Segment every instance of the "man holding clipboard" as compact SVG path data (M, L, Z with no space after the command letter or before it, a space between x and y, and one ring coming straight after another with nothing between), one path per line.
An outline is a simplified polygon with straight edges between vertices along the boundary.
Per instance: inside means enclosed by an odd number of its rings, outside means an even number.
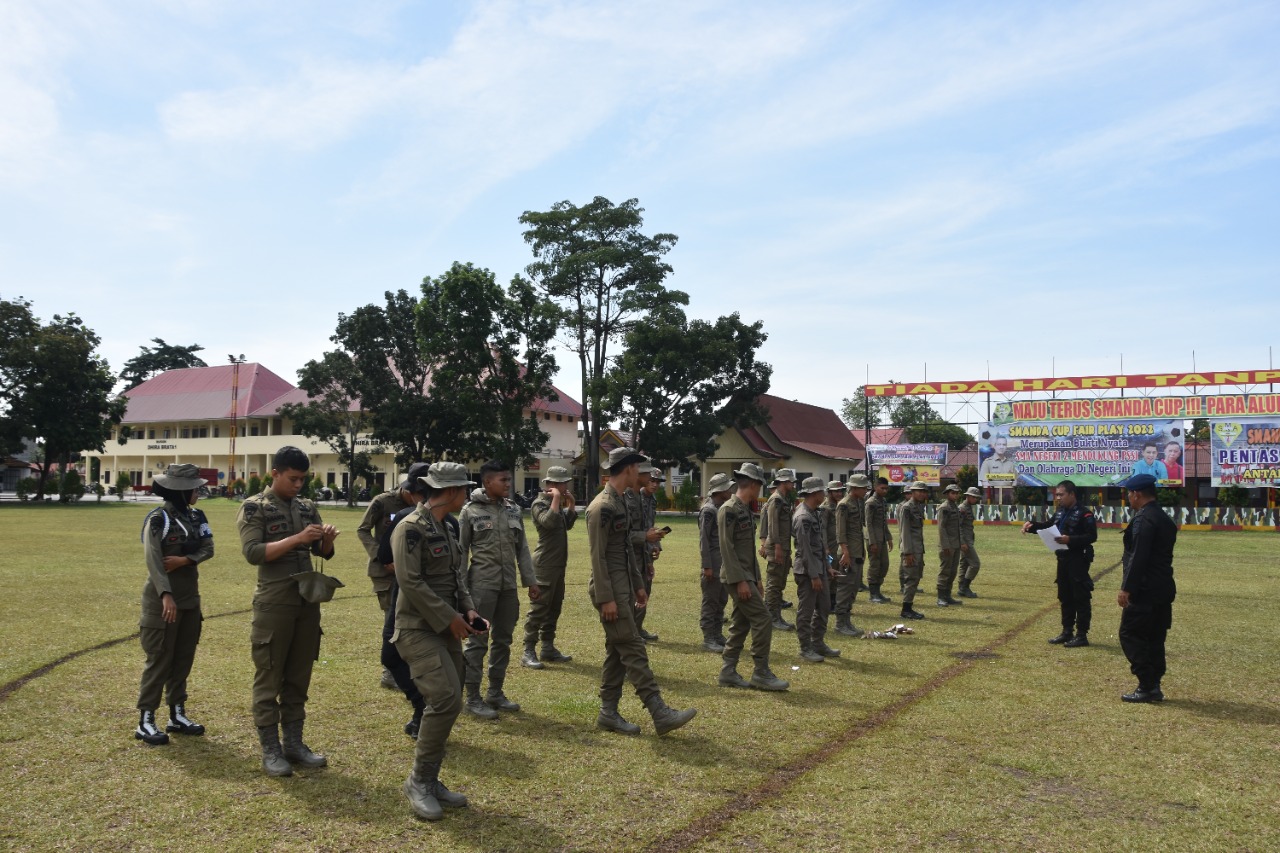
M1091 621L1091 595L1094 585L1089 573L1093 557L1093 544L1097 538L1096 522L1092 512L1077 502L1076 487L1071 480L1063 480L1055 488L1055 496L1059 509L1048 522L1024 522L1022 533L1037 532L1055 526L1059 532L1053 541L1064 548L1056 551L1058 598L1061 606L1062 632L1047 641L1051 644L1060 644L1067 648L1085 647L1089 645L1087 637Z

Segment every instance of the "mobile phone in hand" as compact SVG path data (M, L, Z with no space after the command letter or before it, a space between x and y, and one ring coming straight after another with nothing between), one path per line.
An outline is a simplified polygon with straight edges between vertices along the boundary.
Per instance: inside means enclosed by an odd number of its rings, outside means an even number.
M489 631L491 625L482 617L478 615L468 624L472 629L481 633L485 633Z
M669 534L672 532L672 528L669 526L665 526L660 529L662 533Z

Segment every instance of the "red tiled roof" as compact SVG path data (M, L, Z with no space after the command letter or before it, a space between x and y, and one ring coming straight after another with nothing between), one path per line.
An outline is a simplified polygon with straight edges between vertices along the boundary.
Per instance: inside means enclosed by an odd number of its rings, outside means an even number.
M753 427L743 429L739 429L738 432L754 452L755 451L760 457L781 459L786 458L785 454L779 453L771 449L761 433Z
M209 367L169 370L124 393L128 401L124 423L141 423L180 420L211 420L231 417L232 364ZM292 385L260 364L245 363L240 365L237 407L239 416L246 416L293 389Z
M126 392L128 405L124 423L209 420L230 418L231 405L232 365L221 365L212 367L179 369L167 371ZM240 366L237 410L240 417L269 417L277 415L282 406L289 403L307 403L311 397L258 363L245 363ZM534 411L564 414L576 420L582 416L582 406L558 388L559 401L538 400L532 407ZM359 401L352 401L349 409L358 411Z
M835 459L860 460L865 456L861 443L833 410L762 394L758 401L769 413L768 427L781 443L822 456Z

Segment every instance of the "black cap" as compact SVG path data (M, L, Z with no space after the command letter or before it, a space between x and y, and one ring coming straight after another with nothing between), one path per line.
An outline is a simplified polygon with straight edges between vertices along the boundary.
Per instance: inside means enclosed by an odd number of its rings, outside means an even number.
M1147 474L1139 474L1131 477L1122 484L1126 489L1133 491L1138 491L1150 489L1155 487L1158 481L1154 476Z

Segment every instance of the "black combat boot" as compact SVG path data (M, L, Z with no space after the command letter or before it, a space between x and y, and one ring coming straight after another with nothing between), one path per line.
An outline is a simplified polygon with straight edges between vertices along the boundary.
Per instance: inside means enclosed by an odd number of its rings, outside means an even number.
M1081 632L1076 634L1073 638L1069 639L1062 643L1064 648L1071 648L1088 647L1090 644L1087 638L1087 633Z
M304 720L300 719L282 724L283 740L283 755L290 763L313 769L327 766L327 758L322 754L313 752L302 740Z
M415 815L422 819L431 821L443 819L443 809L435 794L440 764L423 763L421 768L415 766L414 770L407 778L402 788Z
M864 633L852 623L850 614L837 615L835 631L842 635L853 637L859 637Z
M692 708L681 711L668 707L659 694L655 694L643 702L652 716L657 735L663 735L683 726L693 719L697 712Z
M924 615L914 610L911 603L904 602L900 615L900 618L906 619L921 620L925 619Z
M170 739L166 733L160 731L155 724L155 711L141 711L138 725L135 731L135 739L143 741L149 745L161 745L168 744Z
M263 756L262 761L263 768L267 775L275 777L284 777L291 776L293 771L292 765L283 755L278 726L272 725L257 727Z
M1164 701L1164 695L1161 690L1159 685L1152 687L1145 687L1140 684L1135 691L1121 695L1122 701L1132 703L1157 703Z
M496 711L518 712L522 708L519 704L512 701L506 696L503 690L503 682L495 682L491 679L489 689L484 700L485 705Z
M539 670L545 669L544 665L538 658L534 644L526 644L520 660L521 665L530 669Z
M166 727L167 732L177 733L196 736L205 734L205 727L189 719L185 713L184 702L170 705L169 723Z
M802 647L799 655L801 659L810 663L821 663L825 662L825 657L809 645Z
M964 598L979 598L978 594L971 589L970 582L969 580L961 580L959 584L958 595Z
M618 710L618 699L608 701L602 701L601 709L597 718L597 727L606 730L628 735L638 734L641 730L639 726L629 722L622 717Z
M885 604L892 603L889 599L882 594L880 584L870 585L869 602L877 604Z
M485 720L493 720L498 718L498 713L481 699L478 684L466 684L466 691L467 696L465 710L472 715Z
M548 639L542 643L540 659L545 662L560 663L568 663L574 659L571 655L565 654L556 648L552 640Z

